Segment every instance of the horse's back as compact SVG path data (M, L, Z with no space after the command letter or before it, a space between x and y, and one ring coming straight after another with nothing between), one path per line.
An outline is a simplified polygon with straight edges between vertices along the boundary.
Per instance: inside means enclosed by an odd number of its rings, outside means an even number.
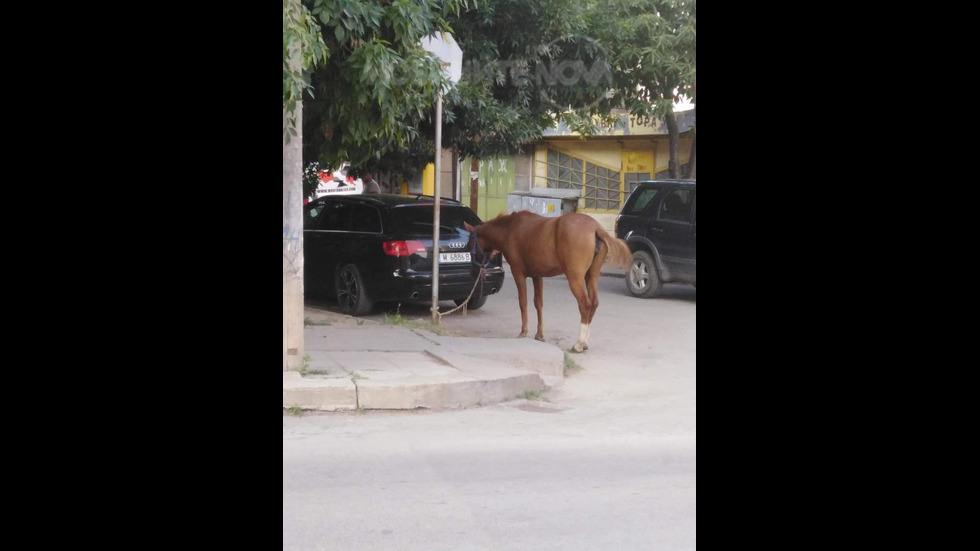
M556 245L557 249L593 250L596 244L596 236L598 231L602 230L601 225L592 217L579 213L568 213L556 219Z
M525 231L540 230L556 223L561 218L553 218L545 217L530 211L518 211L510 215L511 219L510 225L511 231Z
M579 239L595 235L596 228L602 228L592 217L579 213L570 213L557 217L545 217L529 211L519 211L511 215L514 219L511 225L511 231L518 236L521 242L527 244L534 244L536 250L552 246L558 249Z
M596 233L603 229L596 220L590 216L574 212L555 218L555 251L566 274L578 277L584 275L592 265L597 250Z
M555 219L558 225L564 233L571 234L576 233L580 233L585 235L594 234L597 228L601 228L598 222L593 218L587 215L580 213L569 213Z
M519 211L511 215L513 218L510 224L510 231L525 248L533 248L537 253L547 249L559 251L569 246L579 246L585 243L594 242L596 231L603 229L594 218L580 213L570 213L557 217L545 217L529 211Z

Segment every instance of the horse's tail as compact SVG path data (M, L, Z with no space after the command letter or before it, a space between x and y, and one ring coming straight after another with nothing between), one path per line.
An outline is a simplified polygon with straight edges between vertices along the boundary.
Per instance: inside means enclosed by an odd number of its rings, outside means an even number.
M599 226L596 230L597 238L603 241L607 247L608 251L606 261L625 270L628 268L632 261L632 252L626 242L611 235Z

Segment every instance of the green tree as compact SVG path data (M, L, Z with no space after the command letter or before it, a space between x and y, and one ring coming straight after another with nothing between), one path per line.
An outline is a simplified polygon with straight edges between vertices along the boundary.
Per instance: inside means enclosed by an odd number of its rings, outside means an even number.
M599 43L590 37L585 7L580 0L482 0L437 3L404 0L305 0L321 26L332 55L329 63L313 73L313 90L304 105L305 162L320 161L333 166L345 161L410 175L433 159L434 103L438 85L445 85L436 63L417 45L422 37L437 31L451 31L464 52L463 79L445 95L443 146L453 148L459 155L483 157L512 153L561 120L573 125L610 106L599 101L613 84L608 65L595 65L605 55ZM571 60L596 69L599 78L557 82L553 78L558 62Z
M335 168L343 161L376 167L413 165L413 159L421 159L429 148L425 136L418 134L423 122L432 117L431 110L438 87L446 84L438 63L421 48L420 39L435 32L451 30L445 17L459 8L456 1L437 2L429 0L304 0L305 4L316 17L324 40L332 54L328 62L318 67L312 77L312 86L304 106L304 158L306 162L321 161Z
M308 11L301 3L288 0L283 0L283 134L286 139L296 135L295 109L305 90L309 89L308 72L313 66L328 59L329 53L321 37L318 27ZM291 53L298 48L301 53L299 64L291 62Z
M696 0L603 0L590 3L591 18L595 33L610 51L616 85L615 102L627 109L634 120L643 123L663 119L668 129L670 144L669 172L672 178L680 177L678 155L679 131L673 105L684 95L696 105ZM692 145L691 160L686 177L695 173L696 136Z
M488 157L515 152L522 144L539 138L543 130L554 126L558 120L570 120L577 111L571 104L590 105L603 90L586 86L584 80L567 85L550 78L559 61L566 59L594 61L597 51L594 43L589 40L586 13L580 0L490 0L477 3L450 20L457 40L464 52L463 78L448 100L447 135L451 146L462 156Z

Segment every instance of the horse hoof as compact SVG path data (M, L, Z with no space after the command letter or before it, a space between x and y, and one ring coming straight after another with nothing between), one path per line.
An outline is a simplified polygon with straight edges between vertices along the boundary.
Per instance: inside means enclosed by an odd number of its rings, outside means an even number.
M545 342L545 340L543 336L537 336L536 335L535 340L541 342Z
M583 348L581 344L577 344L573 346L572 351L576 353L580 353L584 352L585 348Z
M518 338L525 338L527 336L527 332L523 332L519 334Z

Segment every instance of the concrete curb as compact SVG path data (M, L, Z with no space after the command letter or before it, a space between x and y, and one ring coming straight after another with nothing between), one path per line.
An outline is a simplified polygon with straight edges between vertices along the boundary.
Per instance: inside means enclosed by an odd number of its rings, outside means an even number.
M369 410L457 409L498 403L524 397L563 384L564 352L552 345L531 340L446 337L420 330L374 324L354 325L330 325L306 328L306 346L310 359L306 376L295 372L283 373L283 408L334 412Z
M288 409L295 407L306 410L331 411L353 411L357 409L357 389L351 380L337 379L316 379L304 378L299 372L283 372L283 407Z

